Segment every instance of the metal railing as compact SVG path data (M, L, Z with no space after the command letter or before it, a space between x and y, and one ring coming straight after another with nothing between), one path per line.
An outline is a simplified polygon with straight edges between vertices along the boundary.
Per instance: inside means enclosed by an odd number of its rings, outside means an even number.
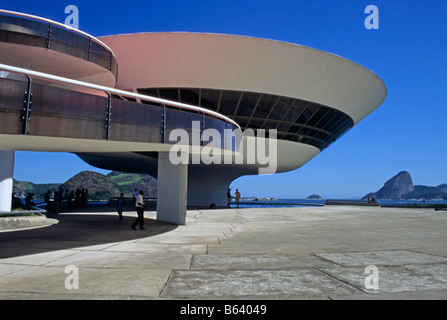
M188 129L192 121L200 121L200 132L207 128L216 128L220 133L225 133L224 129L240 129L239 125L233 120L221 114L204 108L182 103L75 80L17 67L0 64L0 70L22 76L25 81L12 81L8 84L0 84L0 115L4 114L4 127L10 126L10 129L2 129L0 124L0 133L7 134L21 133L25 135L30 134L48 136L59 136L80 138L167 143L165 136L172 130L177 128ZM14 120L14 112L19 113L19 107L22 126L21 130L17 130L17 126L8 122L6 118ZM51 117L65 119L63 132L49 122ZM114 98L113 95L146 102L140 103ZM36 125L30 133L30 120L34 117ZM99 95L89 94L82 92L88 89L101 94ZM52 83L50 85L44 85L37 79ZM117 128L114 133L111 129L113 122ZM18 106L21 97L24 97L22 106ZM101 130L95 123L104 125ZM77 87L84 90L73 90ZM140 129L135 131L135 126ZM0 78L4 82L8 80Z
M84 32L61 23L33 15L23 13L0 9L0 30L7 32L11 32L15 34L13 37L9 36L8 41L29 45L34 45L55 51L78 57L105 67L116 77L117 73L117 60L112 50L104 43L95 37ZM31 40L34 38L45 40L40 41ZM28 36L29 37L20 37L20 34Z

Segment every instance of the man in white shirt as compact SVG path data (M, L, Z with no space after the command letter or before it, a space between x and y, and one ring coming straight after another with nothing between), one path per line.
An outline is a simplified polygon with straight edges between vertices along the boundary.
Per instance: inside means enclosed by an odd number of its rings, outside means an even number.
M137 198L139 193L136 188L135 189L132 193L132 195L135 201L135 205L136 204L136 200Z
M145 230L144 225L144 198L143 200L144 191L142 190L140 190L135 203L137 213L138 217L137 218L131 226L132 229L136 230L135 227L138 223L139 224L140 230Z

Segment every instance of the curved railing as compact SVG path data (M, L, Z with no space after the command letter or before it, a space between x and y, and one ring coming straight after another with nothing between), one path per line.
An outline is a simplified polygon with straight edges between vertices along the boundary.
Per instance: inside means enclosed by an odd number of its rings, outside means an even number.
M111 72L116 79L117 73L117 60L112 51L108 46L98 39L84 32L58 22L32 15L0 9L0 42L4 42L27 45L31 45L66 54L92 62L105 68Z
M210 128L217 130L222 136L221 146L228 147L225 141L226 129L240 129L239 125L231 119L214 111L195 106L88 83L16 67L0 64L0 99L0 134L16 134L103 140L161 143L172 143L167 138L172 130L181 128L192 134L194 129L191 124L195 121L200 124L200 131ZM93 91L97 94L84 93L86 90ZM235 146L231 145L231 150L235 150ZM12 77L9 73L16 75Z

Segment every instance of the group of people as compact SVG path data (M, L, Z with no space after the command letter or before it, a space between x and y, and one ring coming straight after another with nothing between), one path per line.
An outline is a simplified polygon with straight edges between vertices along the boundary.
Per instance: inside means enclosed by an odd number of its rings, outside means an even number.
M48 209L53 209L57 210L60 207L63 200L66 200L69 208L73 208L88 207L88 189L84 188L77 188L75 192L74 190L70 191L61 186L60 188L54 191L53 200L51 202L51 190L48 190L44 198L44 202L46 202Z
M377 203L377 199L376 201L375 197L369 198L371 197L368 197L367 202L368 203L376 204Z
M139 229L141 230L145 230L144 225L144 209L145 205L144 198L144 191L142 190L138 191L136 188L132 194L135 203L135 207L137 212L137 216L136 220L132 223L131 228L136 231L136 226L139 225ZM121 192L120 196L117 201L117 209L119 217L119 220L122 221L122 215L124 208L125 203L124 194L122 193Z
M229 188L227 192L227 206L229 209L232 200L231 189L233 188ZM238 189L236 189L235 194L235 199L237 207L239 208L241 195Z

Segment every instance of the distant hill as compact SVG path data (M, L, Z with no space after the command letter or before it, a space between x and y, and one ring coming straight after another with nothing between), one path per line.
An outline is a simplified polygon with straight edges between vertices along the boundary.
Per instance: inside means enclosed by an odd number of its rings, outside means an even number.
M374 197L378 200L410 200L414 199L435 200L447 200L447 184L442 184L436 187L425 186L421 185L414 185L410 174L406 171L402 171L386 182L382 188L375 192L371 192L363 197L362 200Z
M119 196L119 193L124 191L121 187L112 180L108 175L104 175L99 173L89 171L85 171L78 174L71 178L63 184L66 190L70 190L83 189L83 188L88 189L89 198L95 200L99 200L110 199L108 198Z
M24 181L20 181L13 179L13 192L17 194L20 197L24 197L29 193L34 193L36 199L43 199L45 194L48 190L57 190L57 188L61 185L56 183L46 184L36 184L29 182Z
M113 182L117 184L122 192L129 195L135 189L144 191L144 196L150 198L157 198L157 180L151 176L146 174L127 173L114 171L108 174L108 176Z
M437 200L447 200L447 192L446 187L447 187L446 183L436 187L433 187L418 185L414 187L414 191L404 195L403 199L414 199Z
M324 199L320 196L315 194L313 194L309 196L305 199L310 200L320 200Z
M90 200L107 200L112 197L117 197L122 192L129 198L132 192L135 188L144 191L146 197L152 198L156 197L157 180L149 175L118 172L112 172L107 175L89 171L83 171L63 183L45 184L35 184L30 182L13 180L13 191L20 197L24 197L29 193L35 193L35 199L43 199L46 192L50 190L52 194L62 186L67 190L74 191L78 188L83 188L88 189Z

